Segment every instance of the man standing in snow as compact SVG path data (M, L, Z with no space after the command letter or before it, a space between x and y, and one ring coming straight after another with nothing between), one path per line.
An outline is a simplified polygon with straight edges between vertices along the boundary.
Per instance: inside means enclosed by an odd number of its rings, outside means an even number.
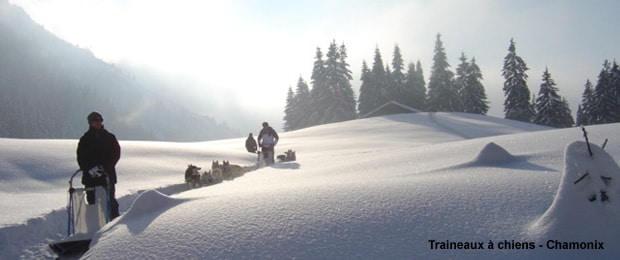
M114 134L111 133L104 129L103 118L99 112L92 112L87 117L89 129L79 140L77 151L77 159L79 166L82 171L82 183L87 188L98 186L103 186L108 188L111 210L110 215L110 219L114 219L120 215L118 207L118 203L115 197L115 185L117 182L117 177L115 169L116 164L120 158L120 146ZM87 200L89 204L95 203L95 192L91 190L87 192ZM105 174L110 179L108 184Z
M260 132L258 138L258 143L261 148L261 150L264 159L266 159L268 165L274 163L274 148L276 144L277 144L279 140L279 136L273 128L269 126L267 122L263 122L263 127Z
M256 153L257 149L257 143L255 139L254 138L252 133L249 133L249 135L247 139L246 140L245 144L247 151L252 153Z

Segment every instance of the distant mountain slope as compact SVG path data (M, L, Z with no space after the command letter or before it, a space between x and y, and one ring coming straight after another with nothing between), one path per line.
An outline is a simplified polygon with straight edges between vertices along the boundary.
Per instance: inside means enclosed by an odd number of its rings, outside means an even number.
M122 139L185 141L209 140L237 136L241 136L225 125L218 122L213 118L196 114L207 111L188 111L178 104L155 92L154 87L140 84L130 71L126 71L97 59L90 51L75 46L55 36L36 23L20 8L3 1L0 4L0 136L16 138L76 138L87 128L85 117L91 110L101 111L106 119L106 125Z

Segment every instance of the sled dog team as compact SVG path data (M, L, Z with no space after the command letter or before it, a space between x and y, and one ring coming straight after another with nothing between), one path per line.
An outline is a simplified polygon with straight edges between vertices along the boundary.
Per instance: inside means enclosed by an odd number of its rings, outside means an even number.
M232 164L231 165L229 161L225 160L220 164L217 160L212 162L212 168L208 171L200 172L201 168L193 164L189 164L185 172L185 181L189 189L219 183L225 180L231 180L241 176L245 173L253 169L253 167L243 167L238 165Z
M188 188L192 188L221 182L224 180L229 180L241 176L246 172L267 166L271 165L275 162L274 149L279 140L278 133L266 122L262 122L262 128L256 141L251 132L245 142L245 146L248 152L257 154L257 166L244 167L237 165L232 165L227 161L223 161L221 165L218 161L213 161L211 170L200 173L201 168L197 166L190 164L185 172L185 178ZM289 149L285 154L277 157L280 162L291 161L296 161L295 152Z

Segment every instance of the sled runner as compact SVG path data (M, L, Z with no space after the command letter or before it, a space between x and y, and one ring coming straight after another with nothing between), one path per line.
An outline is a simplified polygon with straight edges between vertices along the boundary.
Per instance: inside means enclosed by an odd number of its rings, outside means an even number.
M67 230L67 237L59 241L49 243L49 247L59 256L59 259L70 257L79 257L87 251L93 234L110 221L111 204L107 187L99 186L88 188L73 188L73 179L82 170L77 170L71 177L69 181L69 196L67 210L68 217ZM95 197L95 203L88 205L86 198L86 191L94 191ZM109 182L107 175L105 175L106 180Z

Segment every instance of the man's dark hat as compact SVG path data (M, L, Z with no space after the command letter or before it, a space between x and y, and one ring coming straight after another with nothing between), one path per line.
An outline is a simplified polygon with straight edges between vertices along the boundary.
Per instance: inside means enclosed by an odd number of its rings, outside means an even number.
M101 114L97 112L91 112L88 116L87 118L88 122L89 123L90 123L97 120L103 120L103 118Z

